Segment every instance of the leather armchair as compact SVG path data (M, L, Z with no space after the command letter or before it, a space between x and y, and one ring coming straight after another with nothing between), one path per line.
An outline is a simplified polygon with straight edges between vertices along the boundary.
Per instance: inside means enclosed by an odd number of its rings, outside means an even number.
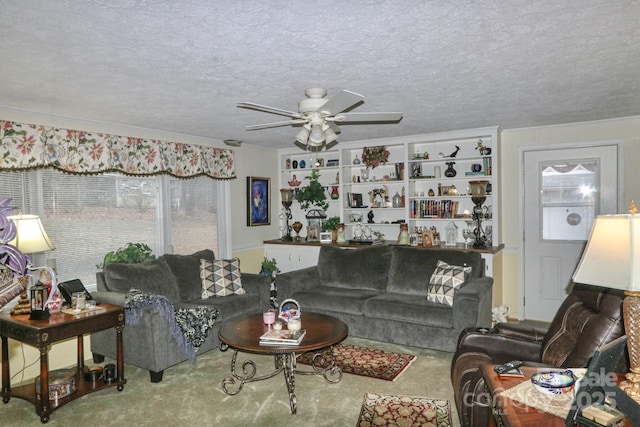
M562 304L548 328L535 327L527 324L499 323L493 329L471 328L461 332L451 366L451 379L461 426L479 427L488 425L490 415L488 399L479 366L483 364L501 364L514 360L522 360L525 365L556 367L586 367L595 350L624 334L622 311L623 291L581 284L574 284L572 290Z

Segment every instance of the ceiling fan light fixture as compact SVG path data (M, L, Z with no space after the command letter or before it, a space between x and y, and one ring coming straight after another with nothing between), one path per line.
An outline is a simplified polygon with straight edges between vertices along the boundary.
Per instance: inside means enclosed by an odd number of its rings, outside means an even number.
M309 126L310 125L304 125L302 129L296 134L295 140L300 143L306 145L309 139L310 132L311 130Z
M322 128L322 124L313 124L311 128L311 132L309 138L309 144L311 144L315 146L319 145L323 143L325 139L325 134Z
M327 125L323 126L323 131L325 136L325 140L326 144L329 144L335 141L336 141L337 137L336 133Z

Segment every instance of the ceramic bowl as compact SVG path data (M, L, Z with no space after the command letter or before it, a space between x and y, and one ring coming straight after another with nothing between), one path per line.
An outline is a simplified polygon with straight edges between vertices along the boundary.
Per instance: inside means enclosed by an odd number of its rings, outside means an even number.
M564 371L555 371L538 372L531 377L531 380L537 390L547 394L558 395L572 391L575 383L575 378L571 370Z

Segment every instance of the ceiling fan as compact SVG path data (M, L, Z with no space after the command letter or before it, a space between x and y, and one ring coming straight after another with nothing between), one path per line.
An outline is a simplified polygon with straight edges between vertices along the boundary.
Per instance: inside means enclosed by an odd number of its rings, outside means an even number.
M324 148L329 149L337 144L337 134L341 132L337 124L379 124L398 123L402 118L402 112L387 112L353 113L349 111L364 103L364 97L351 91L343 90L330 99L325 98L327 90L319 88L310 88L305 91L306 99L301 100L298 104L298 112L294 112L249 102L238 103L238 107L291 117L291 120L246 126L244 130L255 130L285 126L297 126L302 128L296 135L294 144L302 149L312 151L319 151Z

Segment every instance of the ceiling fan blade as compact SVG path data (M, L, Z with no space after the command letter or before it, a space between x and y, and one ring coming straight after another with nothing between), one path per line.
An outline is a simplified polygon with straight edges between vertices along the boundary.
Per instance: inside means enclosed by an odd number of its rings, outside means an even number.
M297 120L292 120L279 122L275 122L255 125L245 126L245 130L249 131L252 130L256 130L286 126L301 124L305 123L309 120L303 119L295 119Z
M344 90L339 93L330 99L323 105L319 109L320 112L324 114L335 115L344 111L349 110L363 103L364 103L364 96L350 91Z
M304 118L304 115L299 113L272 107L262 105L249 102L242 102L237 104L237 108L242 108L260 111L275 114L286 116L299 119Z
M337 134L341 133L341 129L334 123L330 121L326 121L327 124L333 132Z
M338 114L333 117L327 117L326 120L335 122L341 124L370 123L374 124L379 123L398 123L402 118L404 113L398 112L372 112L370 113L342 113Z

